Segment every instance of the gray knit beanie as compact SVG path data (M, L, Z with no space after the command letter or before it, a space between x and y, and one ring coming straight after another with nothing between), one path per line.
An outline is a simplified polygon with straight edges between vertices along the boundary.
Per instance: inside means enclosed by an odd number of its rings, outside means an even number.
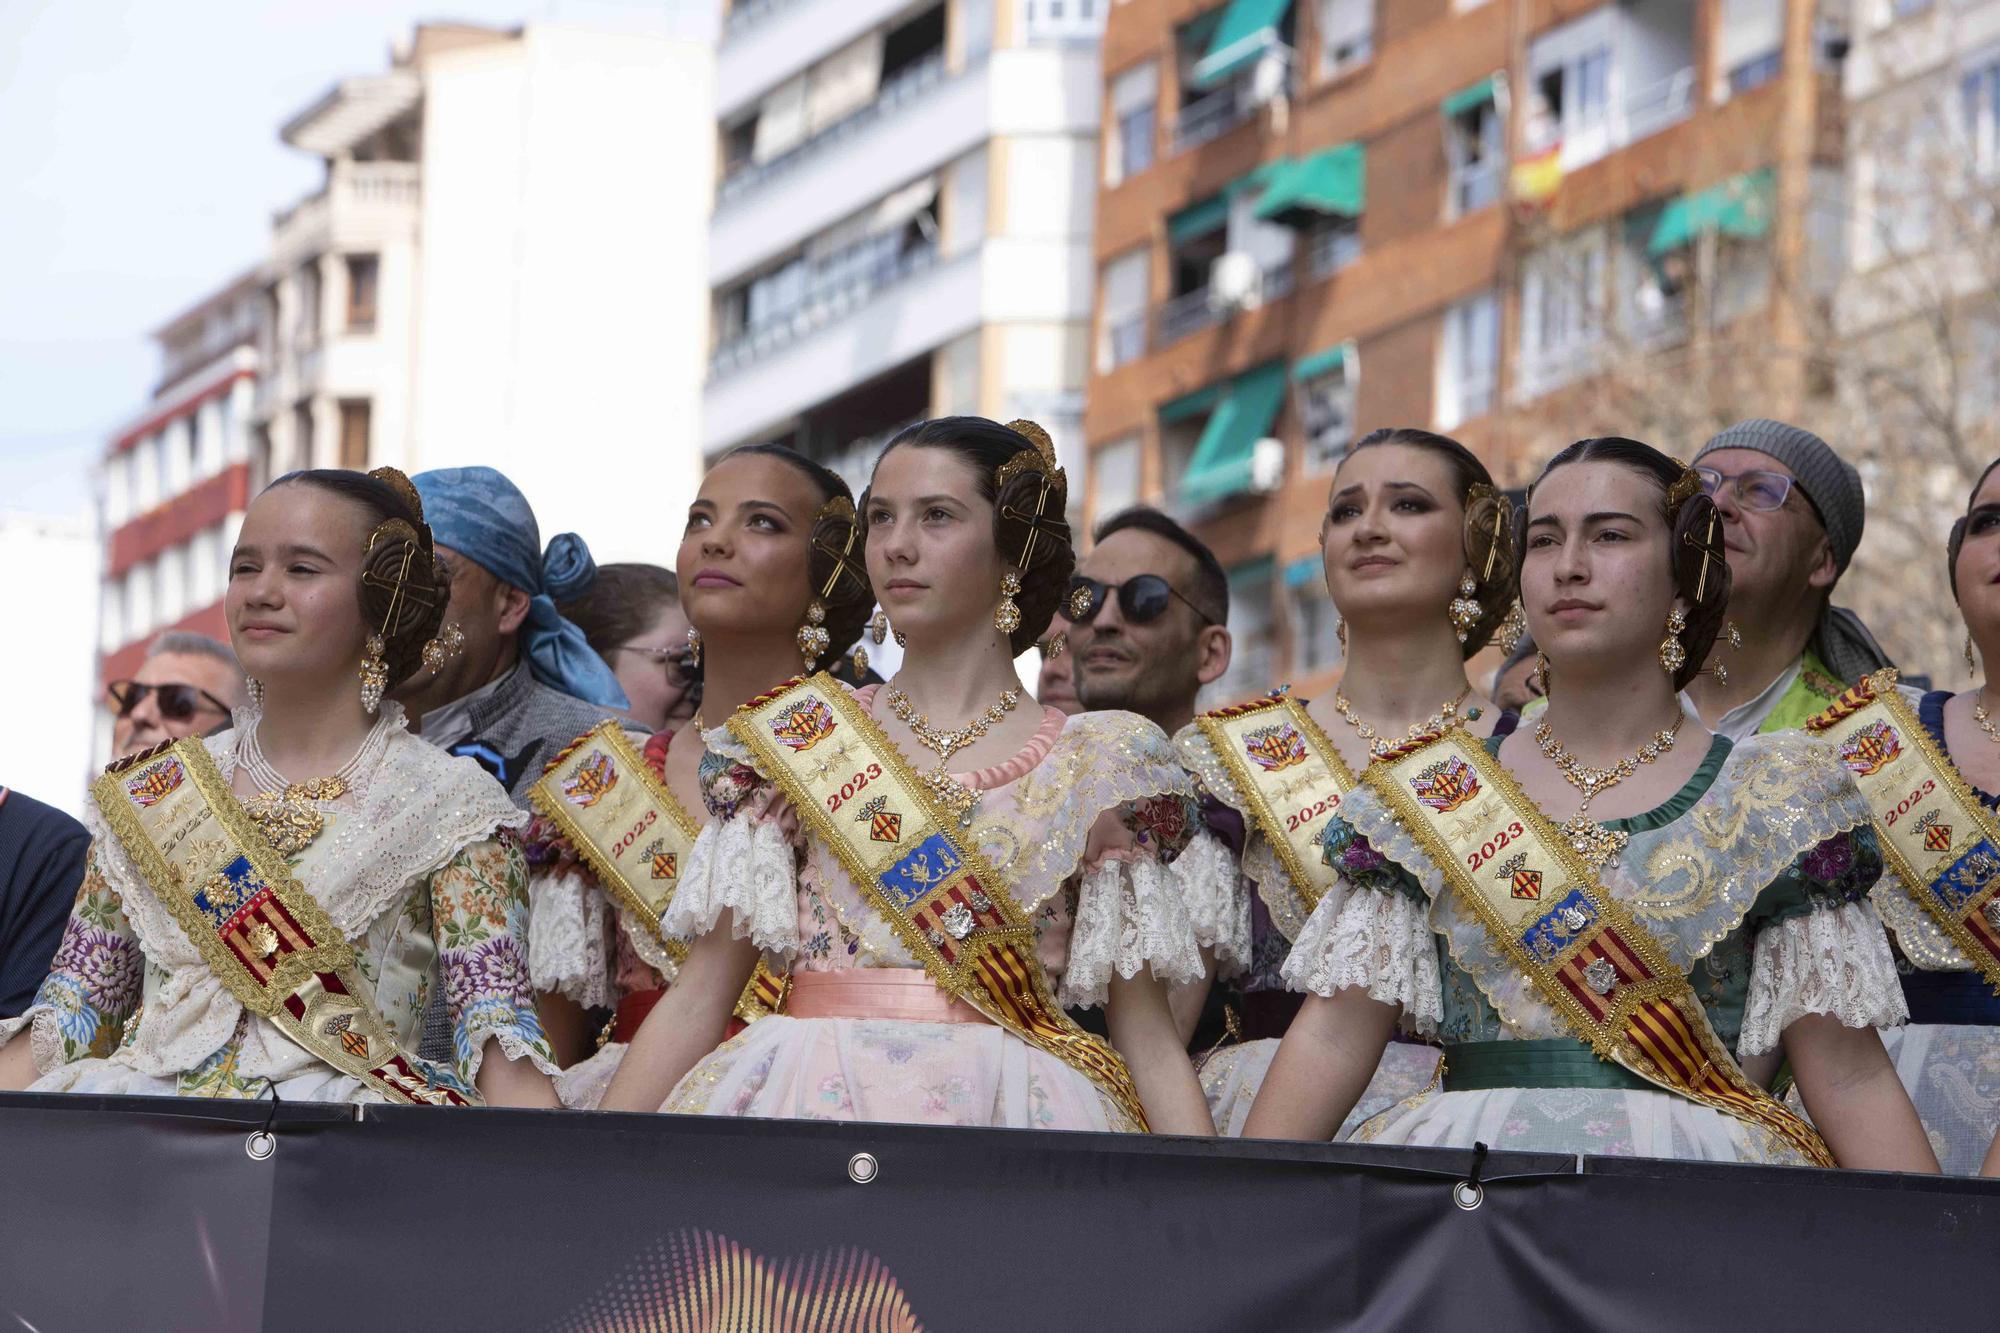
M1696 462L1716 449L1743 449L1762 453L1784 465L1796 479L1797 487L1811 504L1826 531L1840 574L1844 574L1861 541L1865 519L1864 491L1856 468L1840 458L1824 440L1807 430L1770 419L1752 419L1733 424L1708 441L1696 455Z
M1735 423L1708 441L1696 455L1696 461L1718 449L1743 449L1759 452L1783 464L1796 479L1796 486L1814 508L1828 536L1839 574L1844 574L1860 542L1865 520L1864 492L1857 470L1839 457L1823 439L1801 428L1767 418ZM1858 682L1864 674L1894 664L1855 613L1827 602L1809 645L1846 685Z

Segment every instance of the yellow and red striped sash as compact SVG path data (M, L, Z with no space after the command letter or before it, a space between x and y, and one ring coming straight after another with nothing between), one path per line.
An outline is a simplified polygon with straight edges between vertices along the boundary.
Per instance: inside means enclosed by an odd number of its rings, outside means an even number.
M626 920L648 936L675 970L685 961L688 943L660 929L701 827L643 757L619 721L608 720L580 736L547 765L544 776L530 788L529 799L575 849ZM787 985L760 960L736 1007L736 1015L749 1023L774 1011L781 1002Z
M750 750L756 769L783 789L808 827L828 848L940 989L964 1001L1015 1035L1066 1062L1095 1082L1137 1128L1146 1129L1145 1115L1129 1072L1115 1049L1078 1027L1055 1001L1035 951L1033 926L993 867L959 837L956 820L939 809L914 769L852 697L826 673L794 681L745 704L729 721L729 730Z
M1776 1133L1820 1166L1836 1164L1822 1139L1811 1126L1747 1078L1712 1029L1705 1009L1664 949L1622 904L1600 885L1561 833L1477 740L1459 727L1379 761L1363 775L1401 825L1424 849L1506 959L1525 976L1581 1042L1656 1086Z
M167 743L113 764L93 785L93 797L117 841L214 973L245 1010L265 1017L307 1052L398 1103L462 1106L479 1104L479 1094L447 1069L409 1057L372 1003L357 970L355 953L324 909L291 874L289 864L249 818L199 738Z
M1988 982L2000 989L2000 823L1984 806L1896 688L1897 672L1891 667L1868 676L1805 726L1831 743L1867 801L1885 858L1904 892ZM1928 957L1933 951L1910 930L1897 929L1905 952L1927 966L1962 965L1958 959ZM1904 913L1885 909L1890 925L1900 927Z

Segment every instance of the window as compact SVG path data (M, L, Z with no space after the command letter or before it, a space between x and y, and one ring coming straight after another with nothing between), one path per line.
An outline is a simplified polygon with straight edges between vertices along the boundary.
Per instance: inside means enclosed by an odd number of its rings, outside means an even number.
M1523 392L1533 395L1570 381L1590 368L1603 335L1608 254L1603 231L1595 230L1552 244L1529 256L1523 267L1520 306L1520 358Z
M142 438L132 449L133 484L132 488L133 512L141 514L150 510L161 502L161 437L157 433Z
M221 597L225 558L220 547L220 528L212 527L195 534L188 543L188 600L191 608L198 609L211 605Z
M189 609L187 604L186 555L184 547L175 544L162 550L156 558L156 598L155 615L161 625L171 625L179 621Z
M303 400L293 408L293 426L292 457L297 468L310 468L315 466L314 435L314 421L311 400Z
M1230 606L1228 621L1234 648L1231 665L1218 683L1217 692L1222 702L1236 702L1272 688L1276 675L1276 645L1273 609L1273 562L1267 557L1228 571Z
M1499 349L1499 304L1496 295L1488 290L1448 308L1442 330L1434 412L1438 429L1448 431L1491 410L1497 385Z
M1111 128L1106 145L1105 181L1108 186L1113 186L1147 169L1153 162L1157 128L1158 64L1150 61L1122 73L1113 80L1110 95Z
M125 576L124 602L126 611L125 629L127 643L149 634L157 623L154 618L153 573L151 562L139 561L129 568Z
M117 580L107 580L100 587L100 651L107 654L115 651L127 641L123 619L123 583Z
M1738 96L1776 77L1781 64L1785 0L1722 0L1715 66L1725 79L1727 96Z
M1295 390L1305 437L1304 468L1309 473L1329 473L1343 458L1353 440L1359 368L1358 358L1350 347L1338 347L1302 361L1294 370Z
M1359 218L1328 215L1317 221L1308 234L1308 250L1311 273L1316 278L1324 278L1354 263L1362 255L1362 241Z
M130 452L120 452L112 456L105 465L104 521L107 531L120 525L132 514L130 488Z
M321 279L317 259L308 262L299 269L297 276L297 303L295 309L294 338L301 347L317 346L320 329Z
M1505 168L1504 127L1493 92L1494 83L1490 80L1445 103L1445 144L1448 167L1447 218L1463 217L1497 202Z
M1321 68L1324 75L1333 76L1366 63L1372 56L1372 35L1375 0L1321 0L1319 11L1321 34Z
M227 423L229 390L225 390L219 397L201 406L194 419L195 441L194 474L197 480L209 478L221 472L224 466L228 447L224 436Z
M1599 8L1536 39L1531 49L1529 63L1527 149L1534 154L1559 146L1561 164L1567 171L1600 158L1614 146L1612 53L1626 5Z
M376 320L379 260L376 254L353 254L346 257L347 293L346 327L349 331L360 332L372 331Z
M1142 247L1114 258L1104 267L1100 300L1101 321L1098 363L1100 372L1107 372L1142 355L1145 347L1146 315L1148 300L1150 251Z
M1966 140L1972 164L1980 179L1989 181L2000 175L2000 58L1989 56L1985 63L1962 77L1961 94Z
M1290 675L1301 676L1327 671L1338 663L1342 655L1338 636L1339 614L1327 592L1322 556L1317 553L1289 562L1285 570L1286 592L1291 611L1293 660Z
M1138 503L1140 499L1142 447L1141 438L1135 434L1106 444L1093 451L1091 459L1093 474L1092 521L1102 519Z
M340 421L340 467L364 472L369 466L371 412L370 400L343 400L339 403Z
M1891 15L1896 18L1905 18L1929 11L1933 6L1934 0L1891 0Z

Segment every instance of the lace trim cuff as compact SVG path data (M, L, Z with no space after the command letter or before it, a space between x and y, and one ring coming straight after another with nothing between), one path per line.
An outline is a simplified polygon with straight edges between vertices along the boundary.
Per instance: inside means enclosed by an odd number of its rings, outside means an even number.
M1224 978L1237 975L1249 964L1251 953L1251 915L1248 893L1235 858L1221 842L1205 832L1197 833L1170 867L1199 944L1214 951L1217 975Z
M616 1001L612 981L611 909L597 881L571 868L555 875L531 875L528 888L529 906L528 947L530 980L536 992L559 992L585 1008L607 1007Z
M799 948L796 856L778 821L747 812L725 820L711 822L702 831L690 853L687 866L664 919L663 928L669 934L691 939L715 929L725 911L732 912L734 937L751 939L761 951L787 956Z
M1291 988L1328 998L1341 989L1362 989L1373 999L1402 1007L1405 1029L1420 1034L1434 1034L1442 1020L1442 985L1436 943L1422 904L1403 893L1357 888L1334 911L1316 911L1300 934L1281 972Z
M498 1041L502 1055L510 1061L525 1058L538 1070L553 1080L563 1072L532 1010L524 1014L513 1012L511 1006L494 1006L495 1013L480 1012L487 1006L479 1005L469 1011L457 1035L460 1047L458 1065L461 1076L468 1085L475 1081L482 1065L489 1039Z
M1890 1027L1907 1021L1908 1013L1884 928L1873 906L1863 900L1782 920L1762 930L1756 941L1744 1018L1737 1046L1739 1056L1754 1056L1777 1048L1785 1028L1800 1017L1816 1014L1833 1016L1848 1027Z
M1194 981L1204 974L1199 942L1171 870L1147 856L1107 860L1081 876L1078 905L1067 960L1056 998L1066 1007L1096 1007L1105 1004L1112 973L1129 980L1149 966L1154 976L1172 986Z

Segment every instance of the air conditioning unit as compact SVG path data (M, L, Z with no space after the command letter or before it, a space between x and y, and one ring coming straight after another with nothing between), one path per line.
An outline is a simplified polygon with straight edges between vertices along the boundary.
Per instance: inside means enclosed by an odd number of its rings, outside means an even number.
M1218 309L1229 310L1251 309L1261 303L1262 271L1254 256L1245 251L1230 251L1219 257L1211 269L1209 283L1210 305Z
M1281 440L1268 436L1258 440L1252 447L1250 489L1258 494L1267 494L1276 491L1283 481L1285 460L1285 446Z
M1281 45L1274 45L1258 58L1252 68L1247 84L1247 101L1250 106L1266 106L1285 95L1289 84L1289 50Z

